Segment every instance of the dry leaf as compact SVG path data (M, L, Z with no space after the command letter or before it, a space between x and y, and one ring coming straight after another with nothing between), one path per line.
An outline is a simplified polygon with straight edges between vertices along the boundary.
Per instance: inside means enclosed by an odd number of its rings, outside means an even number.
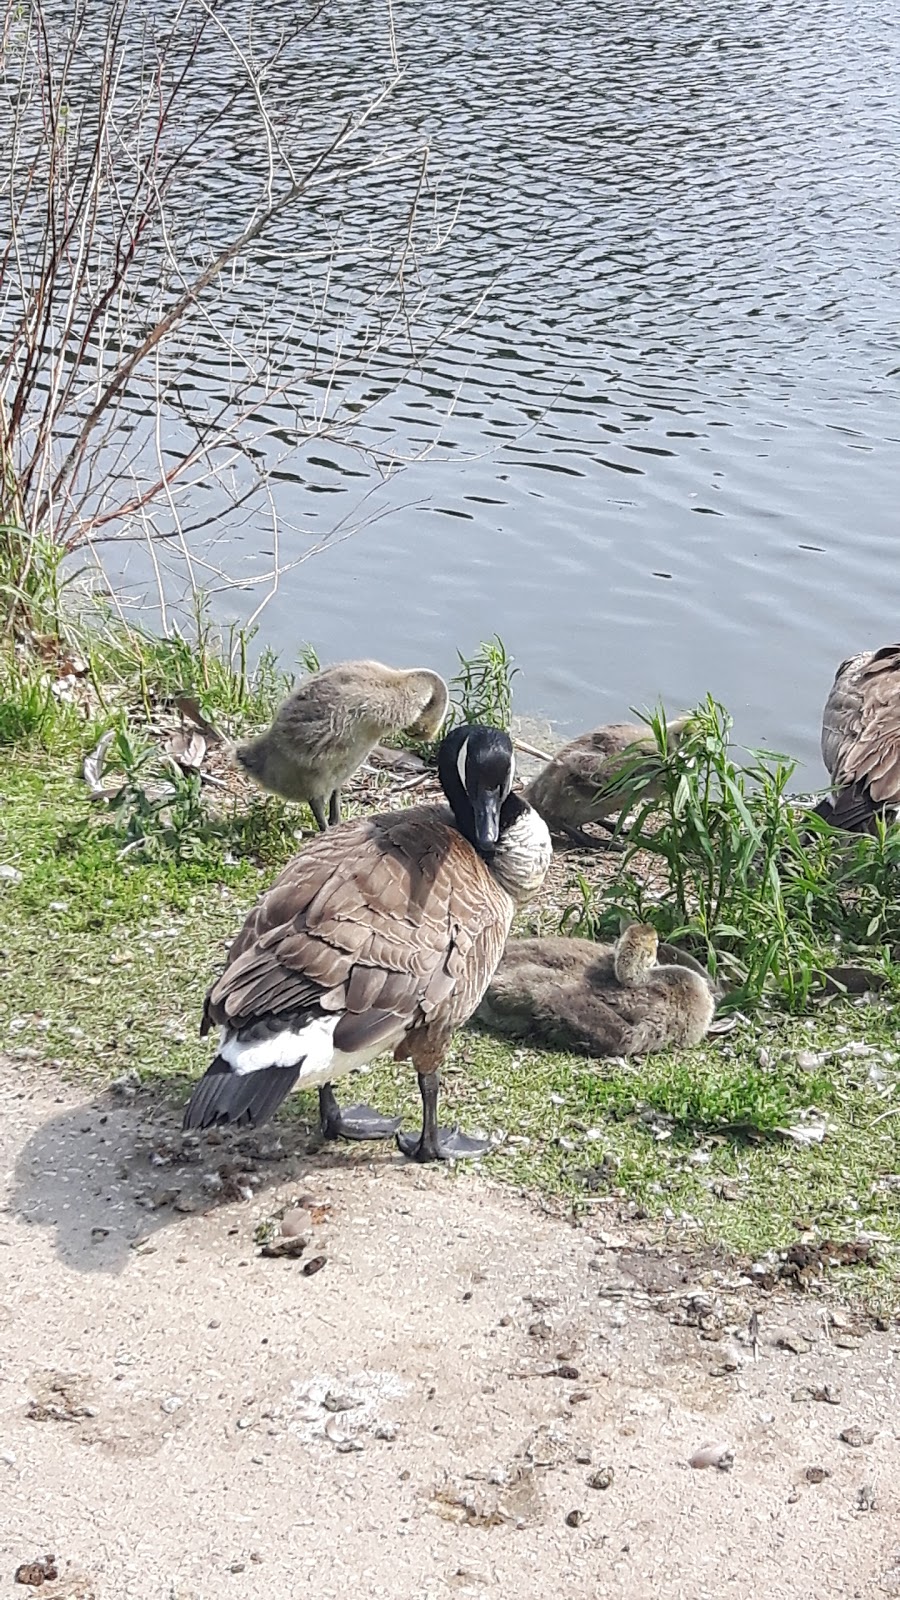
M183 695L176 696L174 702L181 715L199 729L209 743L224 743L225 739L221 733L204 715L195 696Z
M811 1117L806 1121L798 1123L791 1127L781 1127L774 1129L775 1133L800 1145L807 1146L823 1142L827 1129L827 1122L824 1116Z
M108 798L118 792L118 784L111 787L102 785L102 777L107 752L115 736L115 730L110 729L103 735L94 749L83 760L83 775L93 798L100 799Z
M166 745L166 753L174 759L183 770L200 770L206 754L207 744L203 735L197 731L182 730L172 735Z
M301 1235L288 1235L269 1240L263 1243L259 1252L262 1257L271 1258L295 1258L300 1256L306 1248L307 1240Z

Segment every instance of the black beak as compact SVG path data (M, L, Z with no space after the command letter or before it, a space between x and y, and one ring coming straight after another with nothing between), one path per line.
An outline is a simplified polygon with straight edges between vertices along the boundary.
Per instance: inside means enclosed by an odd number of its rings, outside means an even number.
M492 851L498 842L500 827L500 798L498 790L485 790L476 794L473 798L475 841L478 850L483 852Z

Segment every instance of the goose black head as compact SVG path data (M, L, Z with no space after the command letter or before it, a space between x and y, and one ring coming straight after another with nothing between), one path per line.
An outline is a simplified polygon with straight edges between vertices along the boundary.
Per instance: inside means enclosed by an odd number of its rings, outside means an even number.
M515 772L515 763L512 743L506 732L490 727L465 724L454 729L441 743L438 763L440 780L461 832L481 854L489 857L498 843L502 821L501 812L510 795Z

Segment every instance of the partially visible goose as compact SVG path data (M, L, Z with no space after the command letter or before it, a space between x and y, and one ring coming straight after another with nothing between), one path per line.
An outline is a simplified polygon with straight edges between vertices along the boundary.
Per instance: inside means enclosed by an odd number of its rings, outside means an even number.
M554 831L564 833L579 843L595 849L599 842L582 831L585 823L597 823L611 833L616 832L606 819L629 809L635 801L657 794L660 759L653 732L645 725L618 723L599 727L566 744L526 787L525 796ZM667 748L675 750L691 718L682 716L667 722Z
M551 1047L597 1057L616 1055L641 1055L671 1046L691 1046L703 1039L713 1018L715 1003L712 982L699 966L657 965L658 941L654 928L636 923L625 930L615 945L600 945L585 939L554 937L511 940L475 1016L487 1025L514 1037L535 1039Z
M331 1082L388 1050L417 1068L423 1105L422 1135L397 1135L403 1153L422 1161L484 1153L487 1143L439 1129L437 1121L438 1073L453 1030L472 1015L500 958L517 905L538 890L550 865L551 847L547 827L527 803L511 792L515 763L510 739L495 729L462 725L442 740L438 774L450 807L424 806L350 821L321 835L291 860L252 912L231 948L224 972L207 993L201 1031L221 1029L217 1054L189 1101L184 1127L205 1128L221 1123L258 1124L270 1117L291 1089L318 1086L322 1131L326 1137L387 1138L399 1124L363 1106L341 1112Z
M876 815L900 807L900 644L893 644L874 651L863 652L849 658L840 664L824 709L821 739L822 757L835 791L834 799L823 800L815 810L835 826L856 832L868 829Z
M236 748L236 760L264 788L287 799L308 802L321 831L340 821L341 789L378 742L389 733L406 729L416 737L435 739L446 715L449 699L448 686L438 674L425 668L395 669L373 660L338 663L300 681L281 704L268 731Z

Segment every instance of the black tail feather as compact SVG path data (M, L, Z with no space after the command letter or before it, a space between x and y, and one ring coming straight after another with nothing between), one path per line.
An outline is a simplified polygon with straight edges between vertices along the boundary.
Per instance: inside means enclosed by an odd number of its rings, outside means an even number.
M292 1067L271 1067L240 1074L235 1072L221 1056L216 1056L197 1086L185 1110L183 1121L183 1130L200 1130L223 1124L258 1126L269 1119L294 1086L299 1076L302 1062Z
M857 783L844 788L833 798L826 798L816 806L815 813L827 820L832 827L852 832L871 831L873 822L880 809L873 801L866 783Z

